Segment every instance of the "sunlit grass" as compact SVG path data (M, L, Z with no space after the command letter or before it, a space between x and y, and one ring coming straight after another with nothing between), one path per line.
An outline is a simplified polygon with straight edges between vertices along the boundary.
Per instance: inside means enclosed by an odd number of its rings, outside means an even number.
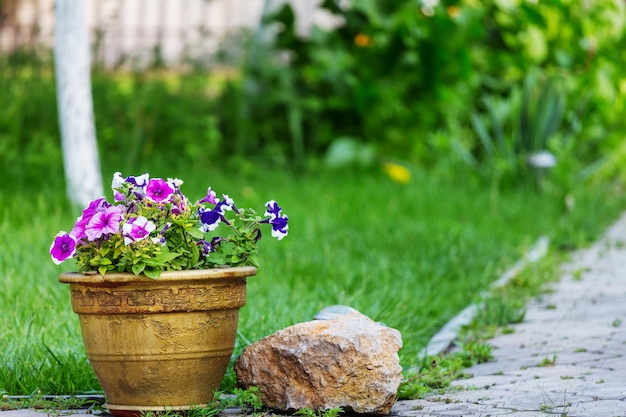
M76 319L69 306L69 291L57 282L56 277L61 271L45 257L50 245L50 236L56 235L58 225L73 217L62 196L35 192L27 194L16 192L9 193L5 191L0 198L0 237L2 241L0 257L0 327L3 333L0 342L0 391L19 394L29 394L38 388L47 393L58 393L96 389L98 385L87 365Z
M150 173L154 176L180 177L187 181L182 190L191 199L201 198L210 184L217 193L228 193L240 206L262 209L265 201L276 198L290 218L290 235L279 243L267 235L261 242L259 275L249 278L247 304L241 311L237 352L245 347L246 341L254 341L294 323L310 320L319 309L332 304L346 304L373 318L401 331L404 343L400 360L405 367L419 362L419 353L440 326L469 304L541 235L551 236L558 245L576 245L596 235L624 206L600 188L581 190L573 211L568 211L560 195L523 189L494 196L487 190L464 183L442 182L414 172L408 184L394 182L379 171L318 173L300 177L278 172L259 171L255 176L215 170L194 173L169 172L161 166ZM99 389L84 356L77 317L71 311L68 288L56 281L61 272L73 269L71 264L55 266L47 254L53 236L61 229L69 230L79 212L65 203L62 189L4 190L0 195L0 275L0 327L3 333L0 342L0 392L28 394L39 388L45 393L72 393Z

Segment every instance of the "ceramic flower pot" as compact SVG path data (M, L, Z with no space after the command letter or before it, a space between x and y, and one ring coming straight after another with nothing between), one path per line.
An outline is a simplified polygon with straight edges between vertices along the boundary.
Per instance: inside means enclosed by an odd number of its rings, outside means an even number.
M70 284L72 308L79 316L81 330L87 356L106 395L106 406L112 414L120 416L136 415L146 411L183 410L207 404L221 383L233 351L236 335L239 309L246 303L246 277L257 274L254 266L213 269L163 272L157 280L125 273L97 274L63 273L58 281Z

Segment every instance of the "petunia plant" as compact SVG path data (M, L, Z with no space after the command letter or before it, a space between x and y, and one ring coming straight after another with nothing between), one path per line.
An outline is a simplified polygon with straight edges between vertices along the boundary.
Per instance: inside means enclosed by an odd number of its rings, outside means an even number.
M181 192L182 180L174 179L151 178L147 175L123 177L119 172L114 174L112 185L115 200L111 204L103 197L93 200L83 211L70 232L61 231L55 237L50 250L53 261L58 265L68 259L76 259L79 272L130 272L156 278L165 270L180 270L249 265L258 266L257 255L257 243L262 236L261 229L266 223L271 229L271 235L280 240L288 234L288 217L282 213L281 207L273 200L266 203L266 211L262 217L251 208L238 208L228 194L219 198L209 186L206 196L192 204Z

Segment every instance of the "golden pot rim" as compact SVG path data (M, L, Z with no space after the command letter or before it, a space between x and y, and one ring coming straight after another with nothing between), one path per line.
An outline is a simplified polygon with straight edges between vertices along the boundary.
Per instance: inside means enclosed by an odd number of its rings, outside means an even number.
M175 271L163 271L159 277L155 279L150 278L144 275L136 275L132 273L106 273L104 276L96 272L81 273L75 272L68 272L62 273L59 277L59 282L73 284L87 283L91 284L104 283L122 283L145 282L157 282L161 283L170 282L179 282L191 280L203 280L246 277L256 275L258 269L253 266L242 266L240 267L225 267L206 269L199 269Z

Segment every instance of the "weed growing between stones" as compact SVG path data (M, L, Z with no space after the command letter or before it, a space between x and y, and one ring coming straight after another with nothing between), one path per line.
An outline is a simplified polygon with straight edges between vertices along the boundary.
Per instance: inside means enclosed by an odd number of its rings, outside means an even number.
M233 394L227 395L220 392L215 392L215 398L207 407L199 407L184 411L172 410L167 410L160 412L148 412L142 413L142 417L215 417L219 415L227 409L237 409L240 415L251 415L257 417L266 414L264 407L260 399L260 394L258 389L253 387L245 390L241 389L237 389L233 390Z
M299 410L294 413L294 415L298 415L308 417L337 417L345 411L340 407L336 407L326 410L316 410L308 408L304 408Z
M10 396L0 390L0 411L6 411L26 408L44 411L51 414L60 410L67 410L86 409L91 412L95 411L102 410L101 406L103 398L98 395L91 396L87 395L77 396L69 395L63 396L43 395L39 389L31 395L25 396Z
M424 358L419 368L411 368L404 371L404 379L399 387L398 399L421 399L427 395L447 393L454 389L451 385L452 381L468 377L466 369L474 365L487 362L493 359L492 348L488 343L489 339L500 333L510 333L514 331L509 325L522 322L525 316L525 305L528 300L546 291L544 286L558 277L559 254L555 253L534 264L529 264L525 269L503 286L493 289L480 299L478 312L470 324L464 327L454 343L456 347L452 352L435 357ZM550 362L540 366L549 366L554 364L556 357L546 359Z

